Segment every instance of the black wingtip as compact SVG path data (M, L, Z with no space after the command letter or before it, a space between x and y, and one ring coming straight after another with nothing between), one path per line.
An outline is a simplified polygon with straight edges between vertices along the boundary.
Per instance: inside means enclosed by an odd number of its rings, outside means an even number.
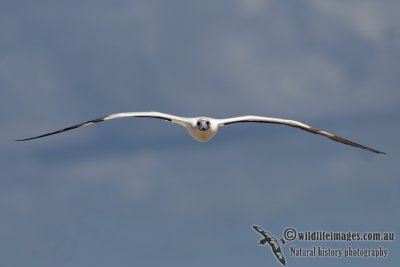
M39 137L33 137L33 138L19 139L13 140L16 142L26 141L34 139L37 139Z
M383 154L384 155L388 153L377 150L373 149L368 149L368 150L377 154Z

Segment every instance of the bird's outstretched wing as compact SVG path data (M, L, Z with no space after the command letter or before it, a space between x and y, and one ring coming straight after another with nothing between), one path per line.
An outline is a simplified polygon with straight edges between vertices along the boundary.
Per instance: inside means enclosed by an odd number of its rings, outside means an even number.
M274 254L281 264L286 265L286 262L281 249L279 245L279 241L271 234L268 232L264 231L261 227L254 225L253 224L253 228L264 237L263 243L267 242L270 246Z
M131 117L138 117L155 118L160 119L185 126L189 121L189 119L158 112L126 112L124 113L118 113L105 116L95 119L87 121L65 128L44 134L30 138L14 140L17 141L23 141L35 139L44 137L75 129L80 127L89 125L113 119Z
M238 117L219 120L219 126L223 126L232 124L236 123L249 122L263 123L280 124L298 128L316 134L324 136L332 140L348 145L356 147L370 151L379 154L387 154L383 152L369 147L367 147L362 145L351 141L341 137L309 126L298 121L282 119L266 117L254 116L241 116L243 117Z
M253 224L253 229L263 236L265 238L267 238L267 232L264 231L261 227L254 225Z

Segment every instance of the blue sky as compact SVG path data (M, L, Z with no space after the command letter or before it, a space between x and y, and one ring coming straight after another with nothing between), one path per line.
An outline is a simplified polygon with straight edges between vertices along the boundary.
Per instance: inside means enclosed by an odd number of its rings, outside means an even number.
M279 237L286 227L304 230L400 232L399 199L399 117L400 22L398 1L284 1L241 0L227 1L60 1L1 1L0 10L0 266L246 266L279 265L268 248L256 246L260 237L250 228L255 223ZM270 116L298 120L388 153L384 155L376 155L289 127L270 125L240 124L222 128L214 139L207 143L196 143L181 127L156 120L121 119L30 142L16 143L11 140L32 136L112 113L153 110L183 116L207 116L220 118L244 115ZM399 243L395 242L351 243L354 247L386 247L389 251L388 260L368 259L297 258L289 256L289 246L307 247L314 244L295 242L282 246L289 266L399 266ZM348 243L322 244L344 249Z

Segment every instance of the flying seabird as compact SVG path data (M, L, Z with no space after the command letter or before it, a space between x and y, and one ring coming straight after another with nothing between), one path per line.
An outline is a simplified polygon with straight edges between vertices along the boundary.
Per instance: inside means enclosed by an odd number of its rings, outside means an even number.
M254 225L253 226L254 230L256 231L264 237L260 240L258 244L263 245L267 243L269 244L272 250L272 251L277 258L281 264L286 265L286 262L281 250L279 243L280 242L285 245L285 242L282 238L279 242L271 233L264 231L261 227Z
M193 117L195 118L180 117L168 114L152 111L154 112L129 112L112 114L77 124L69 127L26 139L19 139L14 141L25 141L44 137L75 129L80 127L89 125L113 119L130 117L149 118L154 118L163 120L178 124L186 128L190 135L196 140L200 142L205 142L211 140L217 132L219 127L239 123L249 122L279 124L294 127L316 134L324 136L332 140L348 145L356 147L380 154L387 154L377 150L348 140L333 134L309 126L298 121L275 118L256 116L245 116L222 119L217 119L206 117Z

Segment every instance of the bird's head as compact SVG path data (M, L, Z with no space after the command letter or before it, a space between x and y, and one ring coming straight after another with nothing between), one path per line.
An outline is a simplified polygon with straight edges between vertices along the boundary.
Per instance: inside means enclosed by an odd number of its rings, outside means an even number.
M198 129L201 131L206 131L210 129L210 121L208 119L202 118L198 120L196 124Z
M194 139L200 142L206 142L210 140L214 137L217 132L218 128L218 124L216 120L211 118L203 117L199 117L191 121L191 125L185 128L187 129L187 130Z

